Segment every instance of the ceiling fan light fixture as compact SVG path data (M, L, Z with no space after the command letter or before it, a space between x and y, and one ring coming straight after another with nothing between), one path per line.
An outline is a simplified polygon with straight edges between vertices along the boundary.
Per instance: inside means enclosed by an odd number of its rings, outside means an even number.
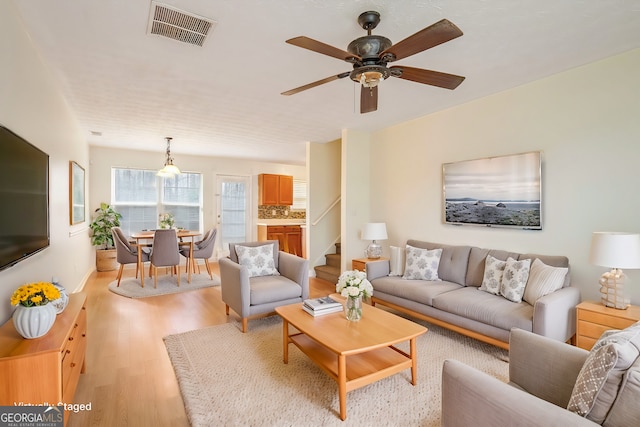
M385 76L381 72L375 71L369 71L363 72L360 76L359 81L364 87L368 88L372 88L377 86L380 82L384 80Z

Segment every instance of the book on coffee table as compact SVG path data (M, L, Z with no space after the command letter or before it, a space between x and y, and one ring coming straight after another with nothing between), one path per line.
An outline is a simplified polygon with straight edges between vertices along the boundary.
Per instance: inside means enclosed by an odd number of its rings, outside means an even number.
M309 314L315 317L333 313L340 312L343 310L343 306L341 305L323 309L315 310L311 309L305 305L303 303L303 310Z
M335 300L328 296L318 298L310 299L306 299L302 305L313 311L321 311L325 310L334 309L334 310L338 307L342 308L342 303Z

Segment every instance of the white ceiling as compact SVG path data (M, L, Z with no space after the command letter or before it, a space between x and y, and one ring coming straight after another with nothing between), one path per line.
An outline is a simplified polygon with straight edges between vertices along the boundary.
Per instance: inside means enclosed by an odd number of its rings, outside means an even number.
M295 164L305 164L305 142L328 142L340 137L342 129L376 130L504 90L640 46L640 0L350 0L165 0L167 5L215 20L217 24L202 48L146 33L152 0L13 0L30 36L57 79L91 145L164 152L166 136L173 136L172 151L178 164L180 153L244 158ZM418 67L466 76L466 80L453 91L392 78L380 83L378 111L363 115L359 114L359 88L348 77L287 97L280 92L352 69L348 63L284 43L286 39L303 35L345 50L350 41L367 33L356 23L359 14L367 10L380 11L383 20L372 33L386 36L395 43L445 17L462 29L464 36L392 64Z

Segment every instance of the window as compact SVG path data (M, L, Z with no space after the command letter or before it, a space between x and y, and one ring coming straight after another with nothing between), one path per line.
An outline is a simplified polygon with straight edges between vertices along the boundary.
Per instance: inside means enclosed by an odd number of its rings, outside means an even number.
M162 178L156 176L156 171L136 169L112 168L112 206L122 215L121 228L126 235L142 230L159 228L158 220L160 213L170 213L174 215L176 226L191 230L202 230L202 175L198 173L183 173L172 178Z
M306 210L307 198L307 181L297 180L293 179L293 204L291 207L292 210Z

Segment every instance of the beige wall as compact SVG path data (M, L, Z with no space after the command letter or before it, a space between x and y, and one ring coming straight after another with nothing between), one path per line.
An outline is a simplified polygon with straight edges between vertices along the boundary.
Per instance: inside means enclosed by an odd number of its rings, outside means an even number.
M249 176L251 180L251 217L254 223L251 228L253 234L251 239L257 239L257 234L255 222L257 218L258 194L257 185L259 173L267 173L291 175L296 179L306 180L306 167L272 163L213 157L183 155L172 152L175 164L184 172L199 172L203 174L203 225L205 230L215 227L217 215L216 208L216 174L243 176ZM111 167L124 167L154 169L159 169L164 161L164 153L128 150L112 149L101 147L90 147L91 172L90 203L91 212L102 202L111 203ZM163 139L159 138L158 145L164 147Z
M0 56L3 60L0 70L0 123L45 152L49 154L50 206L50 247L10 268L0 271L0 323L8 319L13 310L9 302L10 296L16 288L27 282L49 280L55 275L70 292L81 287L95 265L94 254L87 231L87 223L69 226L69 161L73 159L88 170L88 151L84 136L59 91L59 82L55 81L52 73L42 61L20 23L20 19L11 2L2 1L0 5Z
M371 210L378 220L387 222L389 236L386 245L404 245L408 237L452 244L466 244L524 252L567 255L570 259L573 284L581 289L583 299L599 298L597 280L606 269L587 263L592 231L617 231L640 232L640 196L637 189L640 179L640 88L637 79L640 74L640 50L636 50L558 74L551 77L381 131L372 136L371 165L371 188L376 190L371 198ZM543 150L543 231L533 231L445 225L442 219L442 163L524 152ZM640 270L627 270L634 286L630 290L633 304L640 304Z
M340 240L340 203L332 207L323 218L323 213L329 209L340 196L341 188L341 141L337 140L329 143L308 143L307 148L308 182L308 201L307 224L308 257L311 271L313 266L325 264L324 253L335 253L335 243Z

